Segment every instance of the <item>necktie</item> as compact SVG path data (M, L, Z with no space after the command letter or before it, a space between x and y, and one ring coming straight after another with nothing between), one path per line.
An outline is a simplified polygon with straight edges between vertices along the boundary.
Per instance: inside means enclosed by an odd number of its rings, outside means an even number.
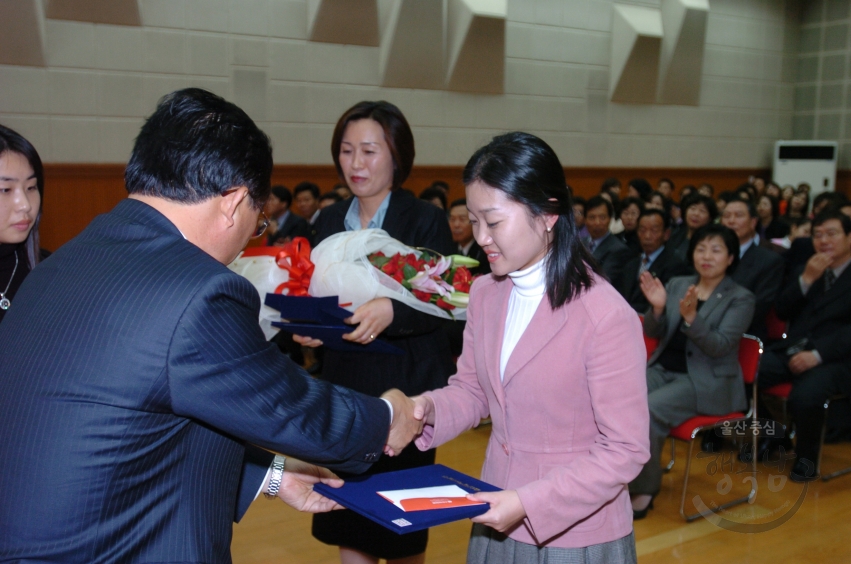
M647 255L643 254L641 263L638 274L639 276L643 273L648 270L649 266L650 263L649 258Z
M825 293L829 291L836 281L836 277L835 273L832 269L828 268L824 274L824 289Z

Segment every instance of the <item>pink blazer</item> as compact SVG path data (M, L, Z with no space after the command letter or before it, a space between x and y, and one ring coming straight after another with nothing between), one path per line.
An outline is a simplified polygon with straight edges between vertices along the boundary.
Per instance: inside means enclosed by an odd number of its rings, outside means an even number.
M426 427L416 443L422 451L443 444L490 416L493 424L481 478L504 489L516 489L528 516L508 535L515 540L540 546L583 547L619 539L632 531L632 513L626 484L636 477L649 457L649 420L645 370L646 353L638 316L608 282L598 277L590 290L554 312L545 296L508 361L503 381L499 381L499 359L512 281L488 276L476 280L472 289L462 355L458 362L458 370L446 387L428 393L435 402L435 425Z

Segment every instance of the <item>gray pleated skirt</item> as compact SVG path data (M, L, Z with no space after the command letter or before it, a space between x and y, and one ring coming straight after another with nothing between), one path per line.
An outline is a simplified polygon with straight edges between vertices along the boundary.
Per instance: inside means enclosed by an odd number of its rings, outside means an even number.
M569 548L541 547L516 541L484 525L478 523L473 525L467 557L467 564L636 564L637 560L634 532L620 539L583 548Z

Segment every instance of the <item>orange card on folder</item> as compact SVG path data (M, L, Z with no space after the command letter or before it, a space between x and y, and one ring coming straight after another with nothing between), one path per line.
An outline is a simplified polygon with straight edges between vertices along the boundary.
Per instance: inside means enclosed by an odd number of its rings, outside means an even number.
M406 512L429 510L485 504L480 502L467 499L468 492L455 485L376 492L382 497Z

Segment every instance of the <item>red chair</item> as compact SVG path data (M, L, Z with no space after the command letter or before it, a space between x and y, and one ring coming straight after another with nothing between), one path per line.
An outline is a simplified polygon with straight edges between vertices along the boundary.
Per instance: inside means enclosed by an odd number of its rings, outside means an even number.
M684 473L684 480L679 513L688 523L702 516L700 512L688 515L685 512L685 503L687 495L690 469L696 437L703 431L710 431L728 424L756 419L756 402L752 400L748 413L734 412L719 416L700 415L693 417L671 430L669 434L671 441L671 459L666 468L667 472L674 466L675 458L675 440L681 440L689 444L688 456ZM763 348L762 343L758 338L750 335L743 335L739 348L739 361L742 371L744 383L752 386L756 398L756 378ZM748 495L730 501L716 508L720 510L752 500L757 492L754 483ZM756 472L756 461L754 456L752 461L754 476ZM756 446L756 435L753 439L754 453Z
M768 388L762 392L765 395L778 399L781 403L784 422L788 428L792 427L788 423L787 409L788 399L792 389L792 383L783 383ZM824 447L824 443L827 426L828 412L832 401L849 398L842 395L836 395L825 400L824 405L824 421L820 435L819 454L816 466L816 475L821 474L822 455ZM847 467L821 476L822 481L827 481L840 476L851 473L851 467Z

